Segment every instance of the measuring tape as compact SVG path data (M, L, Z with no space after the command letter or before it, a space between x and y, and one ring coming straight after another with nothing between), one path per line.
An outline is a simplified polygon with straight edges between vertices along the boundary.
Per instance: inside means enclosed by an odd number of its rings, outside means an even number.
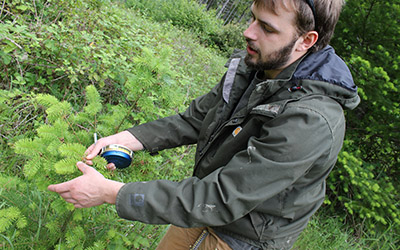
M120 169L128 167L131 164L134 153L129 149L126 147L120 145L114 144L112 144L102 148L100 155L102 157L106 159L108 163L114 163L115 167Z
M101 149L100 156L106 159L108 163L112 163L116 166L115 167L120 169L128 167L131 164L134 154L130 149L124 146L116 144L112 144L107 146L106 146ZM97 143L97 133L94 133L94 143Z

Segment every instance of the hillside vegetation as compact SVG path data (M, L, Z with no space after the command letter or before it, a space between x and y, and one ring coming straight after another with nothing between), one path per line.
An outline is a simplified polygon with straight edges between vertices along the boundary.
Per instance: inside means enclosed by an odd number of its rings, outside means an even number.
M243 47L242 24L223 25L222 21L215 18L216 13L188 0L168 1L164 0L152 1L130 0L125 1L85 0L71 1L15 0L1 2L0 22L0 248L6 249L153 249L166 229L165 225L149 225L119 219L112 204L86 209L77 209L46 189L49 184L66 181L81 174L74 163L82 159L85 150L93 141L93 132L103 137L123 130L129 127L182 111L193 98L205 93L217 83L225 70L224 64L234 47ZM359 86L363 101L358 109L347 114L348 130L345 144L337 165L328 181L328 194L325 204L296 244L296 249L398 249L400 220L399 195L399 145L398 62L396 38L400 35L392 26L399 11L397 1L380 5L374 1L365 1L360 5L354 0L348 2L332 44L348 63ZM99 157L93 166L108 178L123 182L167 179L178 181L191 174L194 148L190 146L160 152L156 157L143 152L136 153L131 168L111 172L104 170L105 160ZM386 34L378 33L378 24L369 20L385 14ZM365 25L375 26L374 33L365 33ZM345 21L356 18L358 22L351 26ZM377 41L376 36L386 37L390 38Z

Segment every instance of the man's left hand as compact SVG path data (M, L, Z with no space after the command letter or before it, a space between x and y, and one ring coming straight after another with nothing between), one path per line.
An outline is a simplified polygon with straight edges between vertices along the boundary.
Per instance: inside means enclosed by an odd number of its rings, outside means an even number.
M48 190L59 193L64 200L73 204L77 208L91 207L100 205L106 203L115 204L117 195L119 190L124 184L124 183L114 181L106 179L103 175L91 167L82 162L78 162L77 165L78 169L83 173L83 175L69 181L63 183L51 185L48 186Z

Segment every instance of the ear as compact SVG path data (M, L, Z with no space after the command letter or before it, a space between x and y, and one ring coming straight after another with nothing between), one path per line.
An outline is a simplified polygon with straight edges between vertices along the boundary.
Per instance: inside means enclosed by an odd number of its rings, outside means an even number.
M314 31L310 31L305 34L299 37L297 46L296 47L296 51L301 52L307 51L309 49L317 42L318 38L318 32Z

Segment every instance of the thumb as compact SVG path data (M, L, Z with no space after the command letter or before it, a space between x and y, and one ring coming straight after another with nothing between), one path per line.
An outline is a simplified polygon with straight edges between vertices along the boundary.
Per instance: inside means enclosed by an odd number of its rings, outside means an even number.
M88 173L89 170L90 172L91 167L82 162L77 162L77 166L78 168L84 175Z
M51 184L53 185L49 185L48 188L49 191L56 192L56 186L57 188L56 184Z
M100 141L96 143L91 145L86 151L85 153L87 154L86 158L89 160L90 160L97 156L99 153L102 147L103 146L99 144Z

